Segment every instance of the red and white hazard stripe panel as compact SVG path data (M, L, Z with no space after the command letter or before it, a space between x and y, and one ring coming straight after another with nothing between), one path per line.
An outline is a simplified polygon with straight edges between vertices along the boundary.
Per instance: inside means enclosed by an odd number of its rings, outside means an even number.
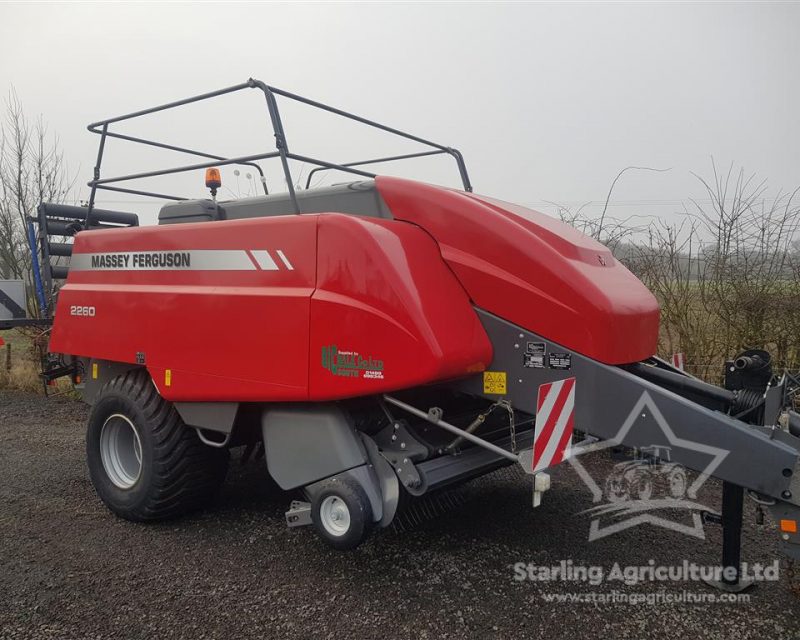
M555 465L568 457L574 426L575 377L541 385L538 392L537 411L535 419L535 430L533 452L533 473Z

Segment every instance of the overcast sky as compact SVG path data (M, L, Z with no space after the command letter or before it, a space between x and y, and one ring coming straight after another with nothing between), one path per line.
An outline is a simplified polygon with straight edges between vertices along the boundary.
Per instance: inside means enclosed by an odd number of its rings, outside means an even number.
M690 171L708 174L712 154L722 167L733 162L787 190L800 185L800 3L533 4L350 4L328 3L260 4L26 4L0 4L0 89L15 88L30 116L41 114L59 136L67 159L84 184L90 177L98 139L85 130L88 122L244 81L250 76L463 150L476 191L552 212L545 200L573 204L603 200L616 173L629 164L673 169L668 173L628 173L615 190L615 215L676 215L681 199L703 195ZM256 153L272 147L262 97L251 91L239 96L133 123L118 130L224 154ZM410 147L286 107L286 132L292 151L343 162ZM103 175L165 167L186 160L186 156L149 155L120 144L110 146ZM408 167L406 175L457 186L455 169L442 159ZM188 195L202 195L201 174L182 180L150 185ZM224 196L247 193L246 186L226 169ZM103 195L107 205L125 209L127 196ZM277 165L266 165L272 188L281 187ZM154 220L157 205L144 208Z

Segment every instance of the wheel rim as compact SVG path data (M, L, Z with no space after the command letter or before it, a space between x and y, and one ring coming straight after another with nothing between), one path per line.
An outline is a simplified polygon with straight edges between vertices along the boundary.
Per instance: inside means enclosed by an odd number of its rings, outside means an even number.
M320 521L327 532L334 536L338 537L344 535L349 530L351 519L349 510L344 500L337 496L328 496L322 502L320 506Z
M139 436L132 422L126 417L120 414L113 414L105 422L101 430L100 441L100 450L102 463L106 473L114 485L122 489L129 489L135 485L141 475L142 467L142 449Z

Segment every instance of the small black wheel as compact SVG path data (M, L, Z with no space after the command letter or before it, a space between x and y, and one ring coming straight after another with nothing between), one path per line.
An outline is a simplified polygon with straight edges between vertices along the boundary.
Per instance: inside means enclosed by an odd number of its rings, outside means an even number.
M349 479L331 478L323 483L322 487L315 492L312 501L311 516L317 533L332 547L342 550L352 549L358 546L368 535L372 524L372 510L368 499L362 488L354 481Z
M195 431L184 424L174 407L159 395L148 373L144 370L132 370L111 380L100 390L89 417L86 442L89 473L96 492L109 509L123 518L136 521L158 520L177 516L203 506L222 484L227 470L229 454L228 450L209 447L200 441Z

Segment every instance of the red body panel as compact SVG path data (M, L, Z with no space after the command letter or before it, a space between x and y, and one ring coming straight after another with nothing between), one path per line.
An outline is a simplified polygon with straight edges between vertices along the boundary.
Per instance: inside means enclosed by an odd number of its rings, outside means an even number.
M475 195L397 178L379 177L376 182L381 195L396 219L412 222L429 232L439 244L443 255L477 306L586 356L608 364L631 363L655 354L658 339L659 309L656 299L644 285L613 257L608 249L569 226L543 214L511 204Z
M69 277L59 296L50 346L51 351L134 364L140 354L164 398L175 401L271 401L320 400L369 394L461 376L484 369L492 357L491 345L461 285L441 258L438 247L428 234L408 223L358 218L340 214L319 214L84 232L76 235ZM162 262L170 252L176 252L169 266Z
M311 348L310 389L312 398L323 399L405 388L483 371L493 357L491 345L464 290L442 259L437 244L426 232L410 224L338 215L320 216L317 287L311 301ZM344 366L337 366L331 350L335 346Z
M316 217L292 216L283 218L247 220L83 232L76 235L72 263L79 254L149 251L194 250L283 250L294 269L249 270L77 270L71 267L66 284L59 294L50 347L52 351L134 364L141 352L161 394L169 400L254 400L267 398L306 399L308 384L308 345L310 300L316 277ZM71 306L91 306L97 309L93 317L71 315ZM171 369L170 386L166 386L165 369Z
M396 219L386 220L331 213L83 232L76 236L68 279L60 293L50 347L55 352L128 363L144 361L163 397L173 401L266 401L325 400L371 394L455 378L484 370L492 360L492 347L471 305L476 305L588 357L613 365L641 360L656 352L659 308L651 293L600 244L550 217L513 205L461 192L394 178L377 178L378 189Z

